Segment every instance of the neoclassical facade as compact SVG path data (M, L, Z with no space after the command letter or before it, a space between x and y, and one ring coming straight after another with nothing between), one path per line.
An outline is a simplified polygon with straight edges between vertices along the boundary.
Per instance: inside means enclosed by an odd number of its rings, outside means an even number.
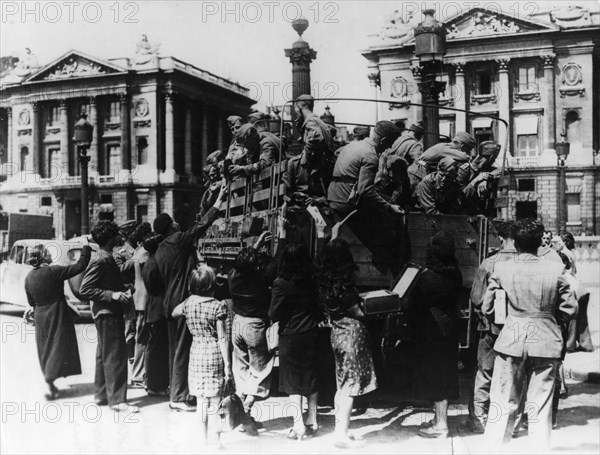
M169 212L183 225L189 224L197 212L201 193L199 185L207 154L228 146L231 137L225 119L232 114L246 115L255 101L249 98L246 88L172 57L161 57L143 39L134 58L103 60L72 50L41 68L25 58L0 78L0 203L4 211L53 214L56 237L69 238L81 232L80 169L76 147L73 141L73 128L82 111L93 126L93 139L89 148L90 162L90 220L113 219L118 223L131 219L152 221L159 212Z
M600 234L600 184L599 180L600 90L600 12L578 6L549 9L523 18L480 8L473 8L445 21L447 50L437 78L447 83L440 101L440 133L451 137L458 131L469 131L479 142L496 139L504 148L497 164L504 165L509 177L505 215L514 219L529 216L539 217L551 230L558 231L561 205L566 217L566 229L576 234ZM403 105L402 101L423 102L418 87L422 75L419 61L414 54L414 40L412 28L421 20L421 13L416 17L392 17L377 36L373 34L370 47L362 53L369 62L369 78L375 95L381 99L397 99L398 103L380 104L378 117L384 119L405 119L408 124L422 120L422 109ZM570 154L566 162L566 194L559 194L559 173L555 145L560 140L563 130L570 145ZM475 113L497 116L508 121L508 126L488 118L475 116ZM444 110L443 106L463 109L468 112Z

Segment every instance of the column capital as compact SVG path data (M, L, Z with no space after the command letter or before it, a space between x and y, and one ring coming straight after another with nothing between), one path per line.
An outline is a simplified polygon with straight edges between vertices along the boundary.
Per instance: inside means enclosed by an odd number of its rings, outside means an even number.
M499 67L499 71L503 72L507 72L508 70L508 66L510 62L510 59L508 58L503 58L501 59L496 59L496 63L497 63Z
M126 92L124 93L119 93L119 101L122 102L126 102L129 98L129 94Z
M452 64L453 67L456 75L464 75L465 66L465 62L456 62Z
M165 101L170 102L171 102L175 101L176 95L176 93L174 92L165 92L164 95Z
M6 110L8 117L12 117L12 110L13 112L12 106L8 106L7 105Z
M312 61L316 59L317 53L315 50L307 46L303 46L305 47L300 47L285 49L285 56L289 58L291 64L296 64L305 66L309 66Z
M67 108L67 104L66 99L65 101L64 99L59 101L59 106L61 109L65 109Z
M32 111L33 113L37 113L39 110L40 106L40 102L38 101L34 101L32 102L31 103Z
M423 73L423 67L422 67L419 65L414 65L410 67L410 68L414 78L421 78Z
M88 97L88 101L90 105L90 106L95 105L96 105L97 100L97 96L93 95L95 96L90 96Z
M380 87L381 85L380 71L376 70L369 73L367 76L372 87Z
M556 55L554 54L549 54L542 57L544 69L553 69L556 57Z

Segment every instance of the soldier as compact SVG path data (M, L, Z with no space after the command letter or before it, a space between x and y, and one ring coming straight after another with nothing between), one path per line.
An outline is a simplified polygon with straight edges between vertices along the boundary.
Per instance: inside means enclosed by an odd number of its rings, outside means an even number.
M276 160L279 161L279 157L285 158L286 145L282 138L270 131L270 125L271 117L267 114L258 111L248 115L248 122L253 125L259 134L261 143L266 142L269 144L276 144L277 153Z
M422 126L419 124L413 124L409 129L404 131L402 135L394 142L388 153L394 155L404 158L407 162L410 165L420 157L423 152L421 141L424 132Z
M451 144L442 142L434 145L425 151L418 159L409 166L408 172L413 192L421 180L427 175L435 171L440 160L445 157L450 157L459 165L470 160L469 152L475 147L475 140L471 135L465 132L458 132L454 138Z
M307 151L308 155L313 154L317 156L321 153L327 160L332 153L335 147L329 126L322 121L313 111L314 105L314 98L310 95L305 94L299 96L294 105L297 116L297 125L302 137L303 147L303 151Z
M468 162L461 165L458 170L457 182L462 189L465 196L465 202L467 213L485 213L485 203L489 198L495 183L500 176L500 170L492 166L500 150L500 145L492 141L486 141L480 144L478 155Z
M462 196L462 191L455 181L457 174L457 164L452 158L444 157L438 162L438 170L432 174L427 175L418 185L415 191L415 197L418 208L429 214L457 214L461 212Z
M399 129L389 121L380 121L375 125L370 138L352 142L343 147L335 164L332 180L328 190L328 199L331 207L340 219L344 219L354 211L358 211L348 221L349 226L362 243L373 252L373 264L384 273L388 265L398 261L398 257L392 258L392 249L389 243L396 241L391 237L397 233L398 223L398 215L405 214L400 206L390 203L375 190L375 178L379 163L379 155L391 145L399 137ZM381 242L385 239L390 240L385 246Z
M281 140L271 133L264 132L262 138L257 131L251 124L247 123L242 126L236 133L235 142L239 148L233 155L228 154L228 158L232 160L232 164L228 167L228 172L230 176L244 175L248 176L260 173L259 172L278 161L279 155L279 147L281 147Z
M360 141L370 136L371 127L367 126L358 126L353 129L353 140L356 141Z
M473 394L468 404L469 418L461 425L464 429L480 434L484 432L490 405L489 396L496 355L493 346L503 326L490 321L481 315L481 310L484 295L497 263L514 260L517 254L514 244L512 229L514 223L510 221L504 221L498 220L495 224L502 246L500 250L482 262L473 281L470 297L472 303L479 318L479 323L478 327L479 337L477 352L477 369L474 379Z

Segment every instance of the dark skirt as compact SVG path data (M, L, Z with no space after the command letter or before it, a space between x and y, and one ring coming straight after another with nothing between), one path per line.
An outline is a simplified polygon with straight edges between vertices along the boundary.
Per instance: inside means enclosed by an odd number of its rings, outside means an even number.
M446 399L457 399L459 394L458 383L458 336L451 336L445 339L428 341L419 339L415 344L415 356L416 362L413 379L415 396L421 400L434 401L440 401Z
M46 380L50 381L58 378L81 374L81 366L75 329L69 309L65 301L57 301L49 305L35 307L35 331L38 355L42 371Z
M310 395L317 391L318 345L318 333L316 328L303 333L288 335L280 334L279 341L279 390L285 393L306 396Z

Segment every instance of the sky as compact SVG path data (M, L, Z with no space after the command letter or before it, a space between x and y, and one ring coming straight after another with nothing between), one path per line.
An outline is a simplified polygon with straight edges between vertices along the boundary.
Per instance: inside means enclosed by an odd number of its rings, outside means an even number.
M432 6L436 8L438 20L443 20L459 11L479 6L497 10L501 8L523 15L558 4L572 4L572 2L479 2L475 1L433 2L413 1L258 1L254 2L188 1L35 1L29 2L2 0L1 4L0 55L23 55L25 47L29 47L43 66L72 49L105 59L134 56L136 45L142 34L146 34L150 42L160 43L160 56L172 56L231 80L249 88L251 97L258 100L257 107L261 109L270 104L280 104L291 97L291 65L283 52L298 38L290 22L301 15L311 23L302 37L317 51L317 58L311 65L311 78L314 97L372 97L373 93L367 78L367 60L359 53L368 46L368 35L379 33L386 19L397 9L402 13ZM338 121L360 122L366 120L365 110L373 110L368 105L350 108L342 103L328 102ZM586 6L597 8L597 2L587 2ZM351 111L354 119L347 116Z

